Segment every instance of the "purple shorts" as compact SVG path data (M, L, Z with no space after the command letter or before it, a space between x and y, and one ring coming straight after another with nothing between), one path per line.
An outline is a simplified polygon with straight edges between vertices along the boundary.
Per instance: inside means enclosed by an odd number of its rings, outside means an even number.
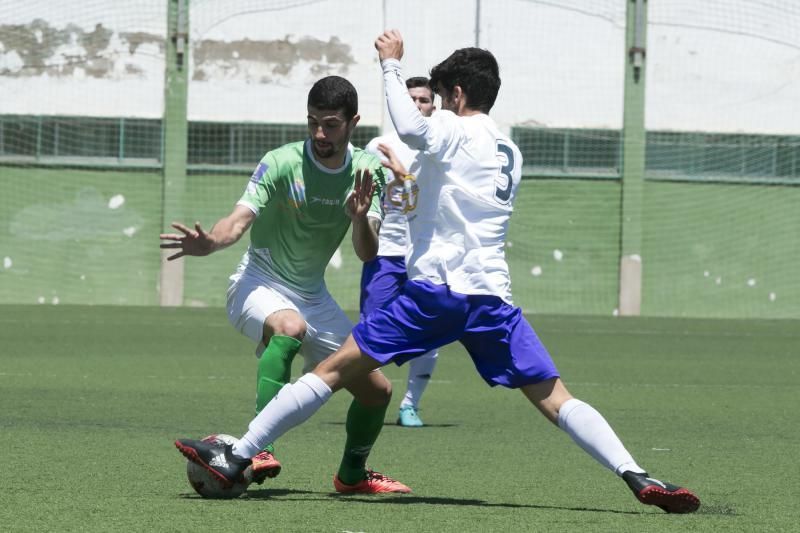
M353 336L362 351L382 364L393 362L399 365L432 350L459 340L470 355L481 377L491 386L500 385L510 388L516 388L560 376L553 361L519 308L508 304L496 296L486 295L466 295L450 291L446 285L439 285L424 281L407 281L397 298L364 316L353 330Z
M360 315L362 319L374 310L384 306L398 297L404 284L408 280L404 256L378 256L373 260L364 263L362 268L360 306Z

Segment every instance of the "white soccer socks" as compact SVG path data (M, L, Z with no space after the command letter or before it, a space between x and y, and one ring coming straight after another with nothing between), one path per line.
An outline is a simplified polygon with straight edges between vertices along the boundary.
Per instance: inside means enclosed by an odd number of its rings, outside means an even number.
M274 441L287 431L305 421L317 411L332 396L332 391L324 381L313 373L307 373L294 383L283 386L278 393L250 423L248 432L233 446L233 453L239 457L250 458L256 455L269 443Z
M431 351L421 356L411 360L409 363L409 371L407 385L407 390L403 399L401 402L400 407L412 406L416 409L419 404L421 397L430 381L430 378L436 365L438 355L438 351Z
M558 425L585 451L604 466L610 469L620 476L626 471L641 473L645 472L634 460L603 416L591 406L580 400L574 398L567 401L561 406L558 416Z

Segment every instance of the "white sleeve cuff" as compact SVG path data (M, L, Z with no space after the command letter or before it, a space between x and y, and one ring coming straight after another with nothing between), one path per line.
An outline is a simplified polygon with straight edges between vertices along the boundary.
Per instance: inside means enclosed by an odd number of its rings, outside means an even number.
M236 204L236 205L240 205L245 207L252 211L257 217L259 214L259 210L251 203L243 200L239 200Z
M393 58L388 58L381 61L381 66L384 73L401 70L401 64L400 60Z

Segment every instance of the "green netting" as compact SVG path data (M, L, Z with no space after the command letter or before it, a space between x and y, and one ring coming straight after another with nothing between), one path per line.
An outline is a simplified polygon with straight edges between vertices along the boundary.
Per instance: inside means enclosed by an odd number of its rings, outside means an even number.
M800 300L800 288L796 266L800 260L800 187L778 187L728 184L668 183L650 182L645 189L644 209L647 214L644 226L644 281L643 314L657 316L680 316L797 318Z
M555 129L514 127L511 131L512 138L518 145L522 153L524 162L523 174L532 177L543 177L552 176L575 177L620 178L621 154L620 132L612 130L568 129Z
M158 305L157 285L160 259L156 249L156 239L161 223L160 175L154 173L14 167L3 167L0 190L0 303Z
M307 128L305 124L243 124L216 122L190 122L188 132L188 163L194 169L198 170L223 166L235 167L246 171L254 168L266 152L290 142L301 140L307 136ZM351 139L352 144L363 148L371 139L379 134L378 127L361 126L356 128Z
M26 116L0 115L0 161L15 162L31 162L54 165L70 161L87 165L115 163L119 166L139 166L146 164L157 166L161 158L162 135L161 120L128 118L110 118L59 116Z
M800 184L800 136L771 135L721 134L696 132L688 133L664 132L647 132L647 176L652 179L745 182L758 184L773 183Z
M398 26L408 38L404 62L409 74L422 74L457 47L477 45L491 49L500 61L503 86L492 116L521 147L525 177L511 224L507 251L516 303L538 313L611 314L618 308L622 200L626 9L633 3L622 0L500 0L470 4L452 0L423 4L429 16L423 19L403 0L361 3L344 0L239 0L187 2L187 146L164 145L166 52L177 30L167 26L167 0L146 0L132 4L69 1L55 4L7 0L0 7L0 303L158 304L161 267L157 236L172 220L162 220L164 205L173 206L169 216L209 227L232 208L256 163L268 149L305 137L305 97L313 81L329 73L348 77L359 90L361 121L352 142L360 146L388 127L382 86L372 43L382 25ZM637 141L646 153L641 209L642 313L656 316L800 317L800 281L795 274L800 257L800 127L797 122L796 57L800 44L800 4L790 0L710 2L667 1L647 2L645 137ZM222 306L227 279L244 248L245 241L215 256L186 260L182 289L184 305ZM328 269L327 280L332 293L348 310L357 308L360 267L347 238ZM187 151L187 179L164 175L165 155Z

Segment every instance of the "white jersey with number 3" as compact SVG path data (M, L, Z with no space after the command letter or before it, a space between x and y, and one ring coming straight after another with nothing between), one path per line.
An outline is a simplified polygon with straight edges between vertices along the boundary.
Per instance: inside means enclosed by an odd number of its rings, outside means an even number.
M518 148L496 125L488 115L482 113L469 116L458 116L449 111L437 111L428 119L423 119L408 95L397 60L385 60L382 64L390 114L400 138L411 148L421 150L423 154L416 184L418 188L416 206L407 212L410 242L406 258L409 278L448 285L453 291L464 294L492 294L512 304L509 269L505 258L504 247L514 199L521 177L522 156Z

